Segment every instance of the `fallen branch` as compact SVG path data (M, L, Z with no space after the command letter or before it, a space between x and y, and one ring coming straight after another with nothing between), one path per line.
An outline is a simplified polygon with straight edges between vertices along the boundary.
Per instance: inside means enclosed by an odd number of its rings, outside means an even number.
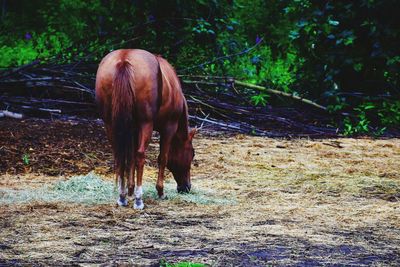
M267 88L262 86L255 85L236 80L234 80L234 83L245 87L257 90L263 92L271 93L272 94L279 95L291 98L316 107L325 111L327 111L327 107L321 105L311 100L303 98L299 96L292 94L272 89Z
M0 75L1 78L3 78L11 75L15 73L17 73L24 69L26 69L33 66L37 65L41 62L38 60L36 60L32 62L22 66L12 69L8 71L2 72Z
M21 119L23 118L23 114L19 113L11 112L6 110L2 110L1 112L0 110L0 117L4 117L3 116L12 118L17 119Z
M236 80L228 80L233 82L234 84L264 92L277 95L288 97L302 102L306 104L308 104L323 110L327 111L327 107L321 105L313 101L293 94L287 93L277 90L267 88L262 86L256 85L251 84ZM226 83L222 82L218 83L215 82L201 81L184 80L181 82L188 84L200 84L217 86L221 86L222 85L227 86Z
M41 108L36 108L36 110L46 112L53 113L57 113L61 114L63 112L59 109L55 109ZM20 107L24 109L29 109L34 110L35 108L31 106L28 106L24 105Z
M274 137L282 137L294 132L296 136L302 135L331 135L337 130L324 125L327 120L327 115L304 110L300 113L295 109L286 108L282 109L269 107L257 107L249 103L248 95L234 87L248 88L291 98L324 110L327 108L310 100L301 97L271 89L238 81L232 77L192 75L180 75L190 109L191 121L202 126L209 125L214 128L248 134L253 134ZM94 102L93 75L93 65L80 66L62 65L34 65L8 74L6 78L0 80L0 109L9 110L25 116L61 118L78 118L75 116L86 116L93 117L98 116ZM0 116L6 116L3 112Z

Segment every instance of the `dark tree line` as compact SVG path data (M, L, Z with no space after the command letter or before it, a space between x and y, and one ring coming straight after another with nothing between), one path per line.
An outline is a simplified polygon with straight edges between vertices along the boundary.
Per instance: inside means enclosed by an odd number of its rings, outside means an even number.
M97 62L111 50L122 48L142 48L164 56L172 62L184 80L202 82L205 91L233 92L230 83L217 77L232 77L243 82L282 92L300 98L307 98L324 107L332 114L343 114L334 122L347 134L380 133L398 128L400 124L399 78L400 50L398 19L400 2L393 0L380 1L368 0L348 1L272 0L238 1L172 0L161 1L73 0L45 1L40 0L1 0L0 48L0 99L3 110L16 103L15 97L23 96L25 91L20 88L30 88L30 96L37 100L47 97L39 88L57 88L64 101L77 102L76 95L84 102L89 101ZM240 92L243 102L237 104L259 107L282 104L281 99L269 91L258 90L250 86L241 86ZM285 98L284 105L291 106L297 102L293 98ZM57 110L57 105L48 105L40 108ZM207 81L214 86L204 86ZM10 96L14 97L14 102L10 101Z

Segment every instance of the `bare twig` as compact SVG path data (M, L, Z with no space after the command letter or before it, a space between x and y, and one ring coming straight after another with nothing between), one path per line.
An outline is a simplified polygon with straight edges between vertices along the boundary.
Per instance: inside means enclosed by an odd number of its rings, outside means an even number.
M20 71L24 69L26 69L35 65L37 65L41 62L38 60L36 60L32 62L22 66L15 68L11 70L0 73L0 78L3 78L11 75Z

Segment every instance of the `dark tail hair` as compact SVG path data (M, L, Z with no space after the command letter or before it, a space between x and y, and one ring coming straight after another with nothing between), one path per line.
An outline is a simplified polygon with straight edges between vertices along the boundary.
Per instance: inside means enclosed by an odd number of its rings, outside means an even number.
M113 82L112 101L112 144L114 153L115 167L122 179L125 179L125 172L133 159L133 155L134 151L133 146L133 133L135 95L134 86L134 75L132 65L127 61L123 61L116 64L116 71Z

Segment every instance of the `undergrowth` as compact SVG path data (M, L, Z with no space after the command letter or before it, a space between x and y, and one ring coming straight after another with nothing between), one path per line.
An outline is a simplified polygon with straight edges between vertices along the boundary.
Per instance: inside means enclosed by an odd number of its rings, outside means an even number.
M186 262L170 263L166 262L168 261L162 260L160 262L160 267L205 267L209 265L207 265L202 263Z

